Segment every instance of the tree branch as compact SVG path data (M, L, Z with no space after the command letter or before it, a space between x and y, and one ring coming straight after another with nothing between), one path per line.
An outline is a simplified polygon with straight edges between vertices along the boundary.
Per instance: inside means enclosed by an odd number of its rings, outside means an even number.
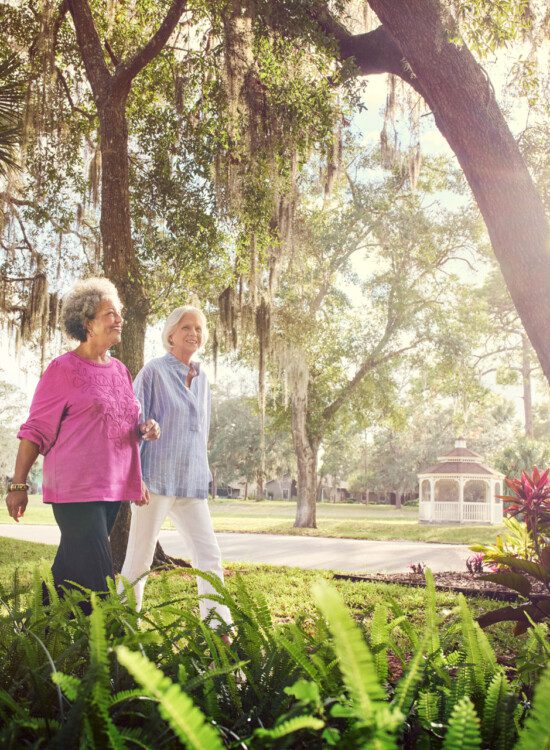
M95 116L91 113L78 106L75 105L68 85L66 80L61 70L55 65L56 74L57 72L58 79L65 93L67 99L71 108L71 111L76 112L84 116L91 121L95 120Z
M102 45L87 0L66 0L72 17L79 46L89 82L91 86L94 99L99 108L100 101L107 95L109 85L112 77L109 71L103 55Z
M154 36L147 42L143 48L139 51L126 63L121 64L116 71L114 85L119 90L128 90L132 81L146 65L154 59L161 51L170 37L181 17L186 7L186 0L173 0L173 1L163 21Z
M387 73L391 73L404 79L423 96L423 90L404 57L402 51L387 31L383 25L368 33L352 35L349 30L335 19L325 7L313 13L315 20L325 33L335 38L339 47L341 61L353 58L362 75L366 76Z
M380 365L416 347L425 339L419 338L409 345L377 357L372 355L363 363L354 376L342 389L337 397L323 412L323 418L326 422L333 417L353 392L368 373ZM380 349L380 341L376 348Z

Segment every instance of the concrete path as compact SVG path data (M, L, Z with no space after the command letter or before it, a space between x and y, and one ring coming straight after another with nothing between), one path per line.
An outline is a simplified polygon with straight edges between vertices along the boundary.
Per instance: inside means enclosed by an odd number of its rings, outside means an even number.
M310 569L330 569L350 573L382 572L407 572L411 563L423 562L434 571L465 571L465 560L471 553L466 545L435 544L414 542L395 542L256 534L232 533L217 533L224 562L250 562L289 566ZM36 542L59 544L59 530L57 526L41 525L31 525L20 523L0 524L0 536ZM190 559L190 550L176 531L162 530L160 536L162 546L168 554Z

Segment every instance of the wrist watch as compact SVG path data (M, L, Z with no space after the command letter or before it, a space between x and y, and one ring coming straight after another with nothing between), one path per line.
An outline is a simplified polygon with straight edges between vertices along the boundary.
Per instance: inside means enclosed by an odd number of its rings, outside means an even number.
M26 483L17 483L9 482L8 485L7 491L9 492L18 491L26 491L29 489L29 485Z

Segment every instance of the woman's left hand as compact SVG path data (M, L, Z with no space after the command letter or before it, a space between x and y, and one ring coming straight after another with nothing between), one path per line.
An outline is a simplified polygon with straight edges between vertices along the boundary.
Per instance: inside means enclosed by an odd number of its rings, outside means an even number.
M141 497L139 501L135 499L134 504L140 506L148 505L150 501L150 496L148 488L142 479L141 486Z
M144 422L140 424L138 428L143 440L147 441L151 441L156 440L160 437L161 432L159 424L153 419L149 419Z

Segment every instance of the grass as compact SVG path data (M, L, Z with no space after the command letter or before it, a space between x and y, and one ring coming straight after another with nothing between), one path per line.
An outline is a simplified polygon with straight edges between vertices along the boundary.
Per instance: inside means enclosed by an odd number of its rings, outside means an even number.
M298 617L312 617L315 608L311 595L312 584L321 579L330 580L339 591L357 619L367 624L377 603L387 603L390 598L397 600L410 621L419 629L424 625L424 589L391 584L360 582L334 579L331 571L310 570L254 564L233 563L225 565L226 585L231 589L236 574L243 576L248 587L263 593L274 621L282 622L293 621ZM0 587L10 588L15 570L22 582L30 581L32 568L41 563L50 566L56 551L56 546L9 539L0 537ZM188 602L193 607L198 607L195 579L182 569L154 572L150 576L145 592L145 607L153 607L169 601L178 600L178 606ZM491 628L490 636L494 646L502 655L510 655L518 645L517 637L511 635L511 630L506 624ZM439 616L444 620L455 619L456 594L451 592L437 592L436 597ZM469 602L474 616L493 608L500 607L501 603L473 597Z
M466 525L453 524L445 525L419 524L417 507L406 507L396 510L393 506L340 503L336 504L320 503L317 507L317 529L297 529L293 527L296 503L287 501L264 501L260 502L217 499L209 501L215 530L221 532L262 533L387 541L395 540L460 544L482 543L489 544L494 542L497 534L504 529L500 526ZM32 495L23 522L31 524L55 524L51 506L43 504L39 495ZM0 523L11 523L6 510L4 506L0 510ZM167 520L162 528L173 529L171 521Z

